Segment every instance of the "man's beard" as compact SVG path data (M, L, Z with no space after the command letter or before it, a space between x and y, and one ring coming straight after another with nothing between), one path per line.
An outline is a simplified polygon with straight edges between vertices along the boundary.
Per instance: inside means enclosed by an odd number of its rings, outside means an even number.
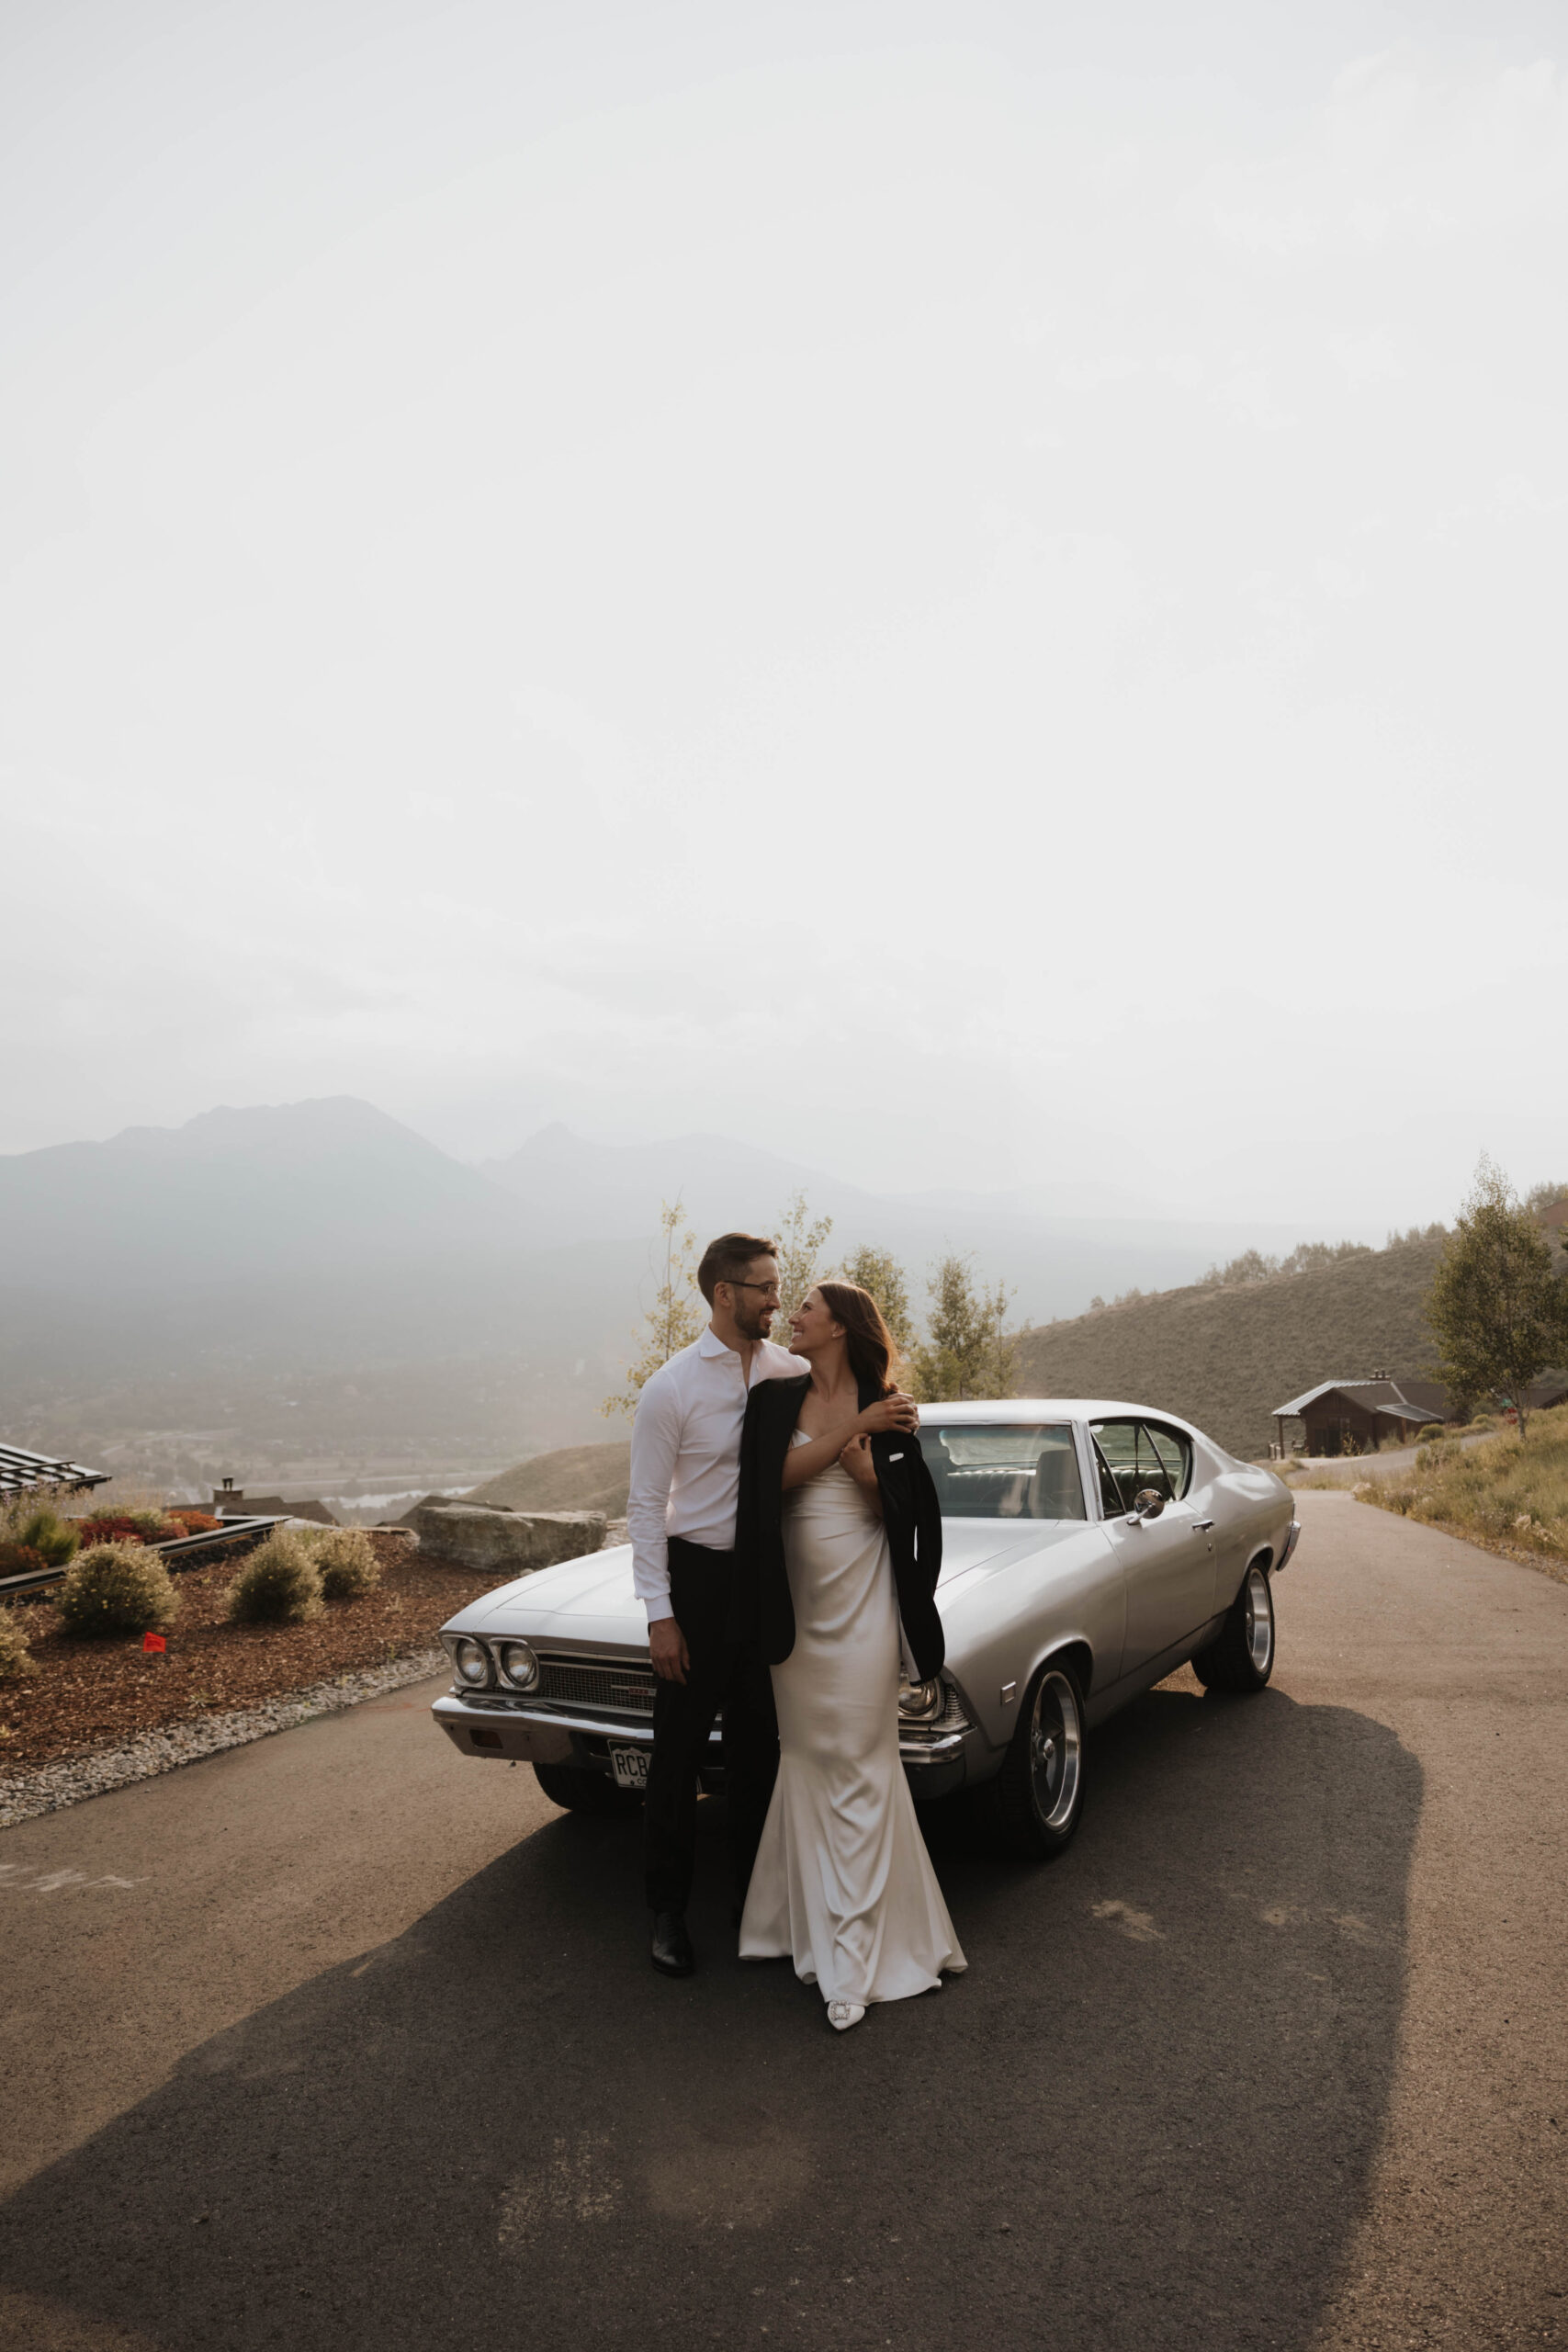
M734 1310L734 1320L737 1328L744 1338L752 1342L763 1340L768 1338L774 1310L761 1307L753 1308L749 1306Z

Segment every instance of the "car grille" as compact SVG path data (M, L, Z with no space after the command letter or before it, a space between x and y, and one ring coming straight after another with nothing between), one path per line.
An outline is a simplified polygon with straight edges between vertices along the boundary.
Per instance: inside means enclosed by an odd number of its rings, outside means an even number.
M593 1663L539 1656L540 1678L527 1696L544 1702L651 1717L653 1707L654 1678L651 1668L624 1663Z
M942 1712L936 1719L924 1723L915 1723L899 1716L899 1733L902 1739L936 1738L956 1731L961 1732L971 1728L971 1722L953 1685L943 1677L944 1702Z

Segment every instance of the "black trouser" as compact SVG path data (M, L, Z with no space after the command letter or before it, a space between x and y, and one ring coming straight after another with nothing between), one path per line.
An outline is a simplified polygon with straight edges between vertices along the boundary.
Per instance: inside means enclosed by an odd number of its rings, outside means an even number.
M734 1556L671 1537L669 1544L671 1606L691 1657L684 1685L660 1678L654 1693L654 1741L645 1796L645 1868L648 1904L657 1911L686 1909L694 1875L698 1770L707 1760L709 1734L721 1709L729 1850L738 1899L744 1899L778 1769L778 1734L769 1668L734 1629Z

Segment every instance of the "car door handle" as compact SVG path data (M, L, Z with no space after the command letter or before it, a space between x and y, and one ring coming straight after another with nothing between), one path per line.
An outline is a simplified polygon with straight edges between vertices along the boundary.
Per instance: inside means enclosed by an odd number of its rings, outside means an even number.
M1211 1531L1216 1522L1212 1519L1199 1519L1194 1521L1194 1528L1195 1532L1202 1532Z

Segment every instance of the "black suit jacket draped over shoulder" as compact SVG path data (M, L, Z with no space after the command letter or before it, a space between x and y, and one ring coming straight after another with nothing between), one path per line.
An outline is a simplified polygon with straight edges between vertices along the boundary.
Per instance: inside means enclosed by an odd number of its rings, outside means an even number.
M810 1381L803 1378L761 1381L750 1393L741 1437L735 1560L740 1627L770 1664L783 1663L793 1650L796 1632L783 1546L783 1467ZM936 1491L916 1435L896 1430L873 1434L871 1442L903 1627L922 1680L938 1675L945 1657L944 1634L934 1598L942 1560L942 1523ZM861 1408L877 1400L876 1387L861 1383Z

